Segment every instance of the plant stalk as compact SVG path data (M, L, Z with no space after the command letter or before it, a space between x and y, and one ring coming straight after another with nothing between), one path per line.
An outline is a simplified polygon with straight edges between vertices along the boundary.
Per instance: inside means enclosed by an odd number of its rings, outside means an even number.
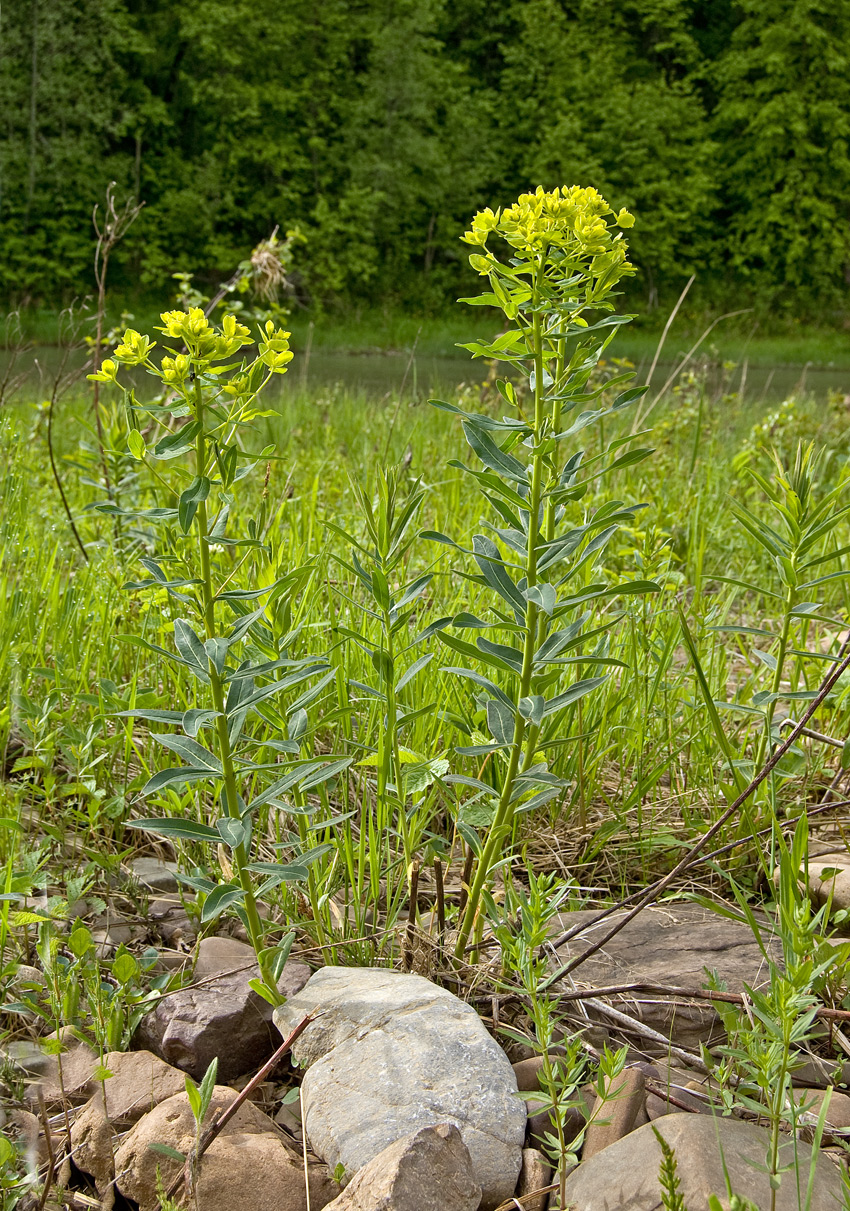
M231 818L241 821L238 786L225 711L225 698L222 680L212 660L208 660L208 671L214 708L217 713L215 723L217 745L222 768L227 811ZM276 1002L282 1002L271 968L260 956L264 946L263 925L258 910L244 844L240 842L232 851L234 863L244 898L244 907L247 930L257 957L261 980ZM201 568L201 589L205 634L206 639L216 638L215 609L215 598L212 582L208 537L208 517L206 503L204 499L198 503L195 521L199 543L199 556ZM195 392L195 417L200 426L196 442L196 473L200 478L205 472L207 455L203 424L204 418L204 405L200 382L196 379Z

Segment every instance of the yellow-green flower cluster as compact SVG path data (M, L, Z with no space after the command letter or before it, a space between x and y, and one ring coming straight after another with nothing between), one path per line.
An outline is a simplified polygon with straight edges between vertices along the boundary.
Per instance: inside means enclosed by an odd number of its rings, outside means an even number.
M116 361L129 366L142 364L147 358L155 343L145 336L132 329L127 329L120 344L114 349L114 357Z
M290 332L275 328L273 323L270 319L265 325L264 334L258 345L259 359L274 373L285 373L293 355L289 347Z
M208 361L218 361L232 356L242 347L251 342L250 330L244 325L239 323L233 315L224 315L219 333L200 307L194 307L187 311L175 310L161 314L163 326L159 330L171 338L182 342L194 357Z
M183 384L188 377L191 366L190 358L182 353L174 357L166 356L162 358L161 371L163 381L173 387L177 387Z
M633 270L627 259L627 246L617 228L628 228L634 225L634 217L625 208L616 213L598 191L591 187L565 186L548 192L541 185L535 192L522 194L514 204L496 212L488 208L478 213L473 220L471 228L463 237L466 242L485 250L491 233L499 235L515 250L520 260L534 262L557 249L564 254L565 265L580 263L589 264L590 276L618 277ZM473 255L469 260L482 276L491 273L495 259L488 249L485 256Z

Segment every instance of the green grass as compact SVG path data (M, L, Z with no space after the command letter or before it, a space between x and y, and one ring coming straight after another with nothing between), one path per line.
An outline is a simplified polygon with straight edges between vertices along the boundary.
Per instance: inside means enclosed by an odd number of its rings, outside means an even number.
M685 601L700 644L701 657L716 696L747 703L764 680L752 638L725 636L709 628L725 621L770 623L774 599L717 581L718 573L776 590L776 570L729 513L729 495L760 508L759 494L733 456L769 472L764 446L773 440L789 455L800 436L834 444L825 476L837 475L847 444L840 416L804 403L779 415L770 433L753 433L765 410L723 399L708 405L695 451L696 404L686 396L652 414L654 458L617 474L605 493L647 505L632 528L618 536L607 575L624 578L636 574L661 580L663 592L639 603L614 601L612 651L628 668L584 705L579 738L562 749L562 770L573 786L567 801L546 813L549 826L561 829L585 820L590 865L615 835L623 844L607 851L615 894L647 876L671 845L669 825L683 820L696 828L717 798L724 765L695 695L694 676L683 658L675 605ZM42 726L48 766L67 745L66 728L96 731L77 767L98 756L97 794L111 803L141 781L156 759L143 731L131 733L111 720L105 681L125 696L144 684L187 703L193 693L171 669L165 675L147 654L118 637L135 633L167 643L175 604L138 598L119 587L139 574L135 558L116 551L109 521L86 508L98 495L85 397L62 403L55 441L67 493L91 561L84 565L74 547L44 455L44 413L23 403L8 407L2 423L2 598L6 607L0 637L0 687L15 695L1 718L6 729L22 721L20 701L38 705L52 692L57 699ZM357 591L330 571L327 556L338 548L322 528L328 518L358 533L360 521L349 477L367 478L376 461L409 459L411 474L421 475L427 488L422 528L448 531L463 546L476 526L481 506L446 462L464 453L453 419L424 404L395 406L334 389L316 396L294 392L282 397L282 416L266 422L279 451L267 486L276 511L275 542L284 564L318 556L325 573L302 612L305 631L321 649L333 619L353 617L348 601ZM459 579L441 550L424 541L413 548L410 568L436 571L428 607L415 624L475 607L476 590ZM419 699L451 705L450 714L475 718L474 704L438 671L447 659L434 642L435 658L416 684ZM418 752L449 755L464 736L434 715L417 720L405 743ZM747 714L728 713L723 719L742 757L758 731ZM353 643L341 655L348 679L368 680L368 661ZM841 618L848 604L842 579L825 585L826 614ZM357 725L360 748L374 746L379 719L371 707ZM804 796L824 754L812 749L792 795ZM814 621L808 647L827 643L840 627ZM91 823L90 843L103 823L91 800L82 812ZM841 735L846 713L839 697L833 725ZM343 736L336 725L321 742L333 749ZM801 660L802 676L810 683L820 666ZM449 815L440 826L446 844L454 838ZM124 839L121 811L108 828ZM129 548L137 553L146 540L138 534ZM246 500L259 500L258 477Z
M651 458L613 473L603 488L568 506L577 520L612 498L646 505L615 537L596 576L613 585L634 577L656 580L660 592L643 598L613 597L593 610L592 626L609 623L607 654L620 663L602 687L567 710L551 770L567 780L567 792L514 823L507 897L560 854L572 906L606 905L663 874L718 817L750 772L763 732L752 698L771 685L770 657L777 650L782 586L775 562L732 515L732 499L775 525L769 502L749 471L771 476L770 448L789 461L800 440L825 447L817 493L838 483L850 450L843 402L796 399L778 410L710 391L706 380L683 380L649 417ZM157 541L142 522L116 524L90 506L103 498L88 392L79 384L57 408L54 443L63 483L88 559L75 546L46 457L46 410L24 397L4 408L0 420L0 748L8 771L0 783L0 864L9 890L23 895L48 881L58 916L80 887L107 895L115 865L150 844L129 823L147 814L206 822L217 808L199 785L143 798L141 788L164 760L146 725L117 715L128 708L188 709L199 703L197 682L139 642L171 648L180 602L165 594L127 591ZM238 553L222 551L241 587L268 569L311 565L308 586L274 625L297 632L288 653L327 656L334 678L311 709L311 755L326 760L339 753L355 760L351 769L307 794L308 824L266 805L256 816L258 844L265 860L285 860L305 844L321 848L304 888L283 883L268 896L273 919L294 925L298 945L323 946L326 960L347 963L400 963L406 951L409 876L404 847L390 820L370 833L363 824L375 792L373 755L380 751L384 711L361 687L374 682L375 668L352 631L374 644L380 623L344 564L345 549L325 521L363 535L363 513L351 480L372 484L376 465L404 460L426 488L420 528L447 532L463 547L480 528L482 503L450 460L468 458L456 419L431 407L330 388L301 390L296 384L276 397L278 409L255 439L277 444L266 485L269 553L237 568ZM715 840L734 847L721 863L695 876L702 891L729 898L728 873L756 903L769 899L777 833L755 841L751 834L814 802L834 771L833 749L801 743L740 819L732 819ZM424 708L404 731L403 745L425 761L446 760L452 773L485 780L498 777L495 759L457 755L456 748L481 741L487 725L473 687L442 671L459 659L432 637L420 648L434 656L405 690L409 708ZM421 863L420 897L434 898L434 858L440 858L448 890L448 926L454 925L469 827L484 829L469 787L437 778L413 805L405 844ZM782 688L797 692L815 688L839 645L850 601L844 576L818 585L816 615L793 623ZM431 570L435 577L406 627L410 639L434 620L466 610L493 618L489 596L462 576L463 558L419 539L407 557L404 577ZM151 492L126 454L126 420L107 390L106 434L124 502L149 502ZM1 979L10 980L21 957L32 958L29 925L5 902L0 910ZM220 862L205 844L175 840L165 843L185 876L221 878ZM110 1009L110 1037L127 1040L144 981L138 974ZM267 711L247 729L256 757L274 763L283 726ZM842 738L850 731L850 699L840 687L817 715L817 729ZM239 485L234 531L262 506L265 467ZM850 527L844 522L823 543L829 571L849 571ZM465 407L482 407L478 389L448 393ZM603 434L606 444L634 423L627 411ZM695 673L697 661L719 710L709 712ZM589 457L603 437L594 426L582 434ZM683 643L679 606L693 637L693 655ZM431 941L430 971L449 970ZM846 970L835 968L838 1002L846 995ZM75 1019L57 1000L50 1023ZM101 986L87 953L91 995ZM492 391L482 405L497 412L503 405ZM674 893L693 891L691 876ZM487 632L507 643L510 631ZM20 1028L7 1014L6 1032Z

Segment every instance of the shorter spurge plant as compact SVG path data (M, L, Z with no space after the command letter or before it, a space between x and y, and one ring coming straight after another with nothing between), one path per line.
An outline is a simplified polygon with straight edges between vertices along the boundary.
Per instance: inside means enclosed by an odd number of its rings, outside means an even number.
M292 359L288 332L267 321L259 331L254 352L252 332L231 314L213 325L200 308L163 313L160 331L173 345L154 361L155 341L131 329L99 371L100 382L117 383L122 369L140 368L161 381L162 392L157 401L140 407L132 389L124 389L128 450L150 473L151 507L123 511L110 502L99 506L104 512L157 528L160 538L155 556L140 559L148 578L125 586L130 592L166 592L181 614L173 623L174 648L170 650L140 638L133 641L192 675L196 701L186 709L131 708L119 714L168 728L153 733L154 741L183 762L156 772L143 788L143 795L162 797L170 789L204 783L222 810L211 819L164 818L132 821L130 826L224 848L223 880L183 877L203 893L202 925L210 923L229 908L241 918L257 956L261 976L251 986L274 1005L282 999L276 987L293 935L269 942L268 932L277 928L262 918L257 903L283 883L308 881L310 864L322 850L311 844L302 793L343 770L349 761L316 761L300 755L310 733L306 708L334 674L323 660L294 655L300 628L291 626L293 603L303 596L315 571L312 563L283 570L267 529L265 495L242 536L231 532L239 486L259 463L268 464L273 447L250 453L243 445L255 422L271 414L260 406L260 396L275 376L285 373ZM255 860L259 811L280 810L299 816L299 836L277 841L295 854L292 863ZM248 722L258 717L270 727L256 743L249 734ZM243 569L252 574L252 587L238 588L236 578ZM272 760L256 761L253 756L259 743Z

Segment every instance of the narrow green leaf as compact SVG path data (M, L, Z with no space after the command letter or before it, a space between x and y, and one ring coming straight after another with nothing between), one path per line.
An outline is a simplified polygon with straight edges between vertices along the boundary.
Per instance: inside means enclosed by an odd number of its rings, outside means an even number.
M217 830L209 826L198 822L181 819L168 818L152 819L131 820L127 822L126 827L157 833L163 836L172 837L179 839L203 842L219 842L221 838Z

